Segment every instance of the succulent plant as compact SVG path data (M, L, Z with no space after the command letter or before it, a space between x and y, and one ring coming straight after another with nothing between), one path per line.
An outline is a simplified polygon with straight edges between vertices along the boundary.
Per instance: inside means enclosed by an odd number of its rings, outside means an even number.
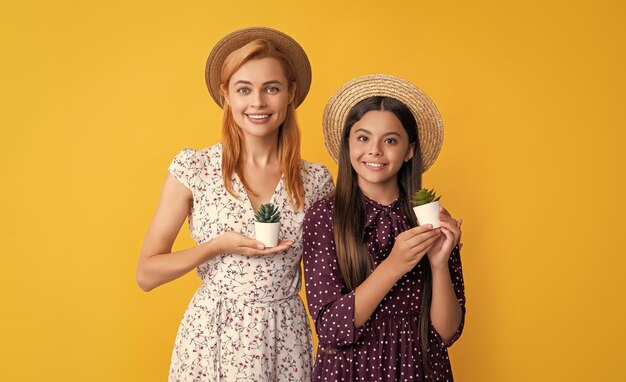
M259 209L255 214L255 218L257 222L266 223L274 223L279 222L280 218L280 214L277 207L275 207L271 202L266 204L262 204Z
M429 190L425 188L422 188L415 193L412 198L412 203L414 207L415 207L437 201L440 199L440 196L437 198L435 190Z

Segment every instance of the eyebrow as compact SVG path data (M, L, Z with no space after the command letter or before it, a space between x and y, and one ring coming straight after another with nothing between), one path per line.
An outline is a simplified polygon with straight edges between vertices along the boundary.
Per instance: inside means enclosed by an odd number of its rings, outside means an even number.
M384 134L383 133L383 137L387 136L392 135L400 137L402 136L399 133L395 132L389 132ZM363 128L359 128L354 132L361 132L371 135L373 134L369 131Z
M267 81L262 84L263 86L273 84L277 84L282 85L282 83L280 81L276 80L269 80L271 81ZM244 80L237 80L233 85L241 84L252 85L252 82Z

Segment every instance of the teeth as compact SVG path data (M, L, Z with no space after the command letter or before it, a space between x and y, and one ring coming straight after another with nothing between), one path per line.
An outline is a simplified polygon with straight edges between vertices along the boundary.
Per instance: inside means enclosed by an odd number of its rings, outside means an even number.
M264 119L270 116L268 115L270 114L259 114L255 115L251 114L248 114L248 117L252 119Z
M377 167L379 168L384 166L384 164L376 163L366 163L368 162L364 163L368 166L373 167Z

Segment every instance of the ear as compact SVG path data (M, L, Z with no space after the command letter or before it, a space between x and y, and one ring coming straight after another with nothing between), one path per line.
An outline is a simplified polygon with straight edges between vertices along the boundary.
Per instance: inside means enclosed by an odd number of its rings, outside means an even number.
M229 105L228 100L228 90L226 85L224 84L220 84L220 93L223 99L225 104Z
M294 81L293 83L292 81L290 88L289 103L293 103L295 99L295 96L297 87L297 83Z
M410 143L408 152L407 153L404 159L404 162L407 162L412 159L415 153L415 143Z

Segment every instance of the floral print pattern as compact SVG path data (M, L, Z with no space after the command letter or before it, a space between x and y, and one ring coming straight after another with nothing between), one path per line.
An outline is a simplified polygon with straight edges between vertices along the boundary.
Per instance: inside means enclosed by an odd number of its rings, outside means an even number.
M252 258L230 252L219 255L196 268L203 282L191 300L179 328L171 360L169 381L310 381L313 361L311 334L304 306L298 294L301 287L300 261L303 248L301 237L304 211L294 211L281 178L270 200L281 210L280 237L295 242L286 252ZM221 169L222 143L201 150L183 149L172 161L168 171L192 192L193 202L189 212L189 228L193 238L199 245L230 230L254 238L254 211L242 183L235 174L233 178L233 188L239 199L228 193L224 187ZM333 190L332 178L325 166L301 161L301 171L305 194L305 210Z

